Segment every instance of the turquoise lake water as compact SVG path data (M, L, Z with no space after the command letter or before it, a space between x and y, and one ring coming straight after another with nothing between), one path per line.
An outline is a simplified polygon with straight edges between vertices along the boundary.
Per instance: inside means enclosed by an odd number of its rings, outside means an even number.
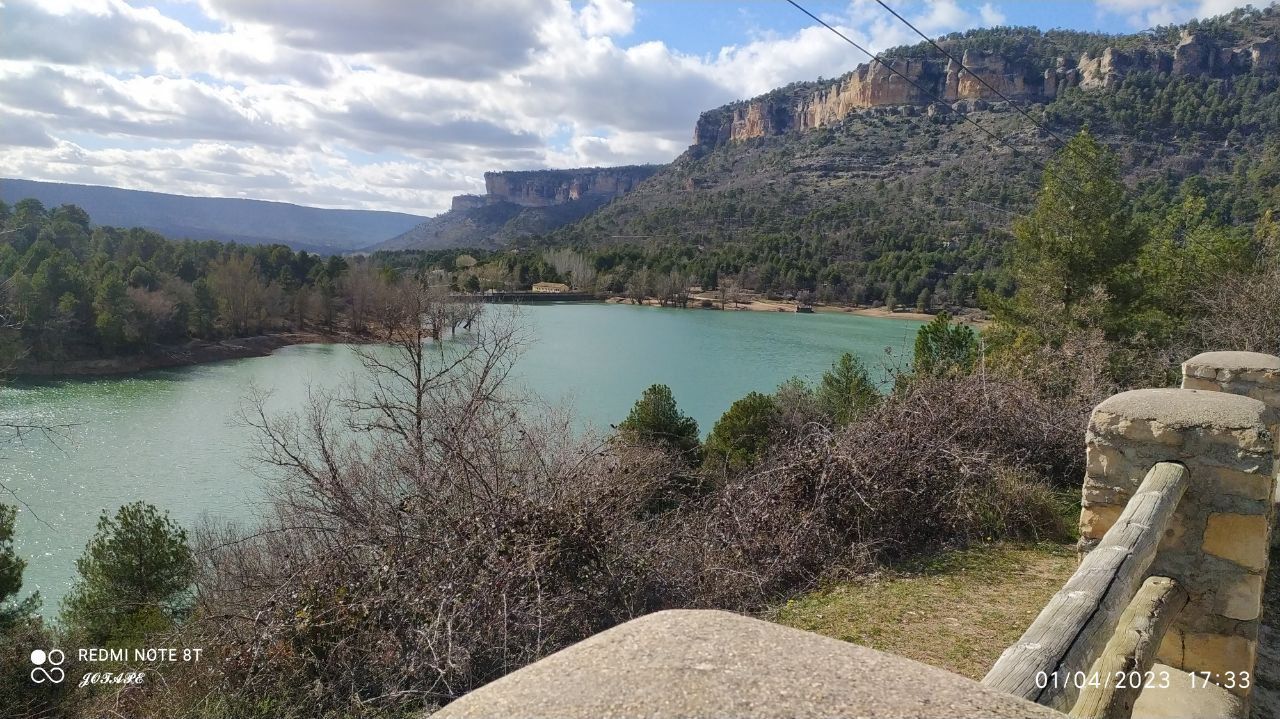
M300 408L311 385L332 387L353 377L360 367L350 346L306 345L285 348L268 357L235 360L113 378L18 384L0 389L0 418L74 425L56 442L40 437L0 447L0 479L29 506L18 515L17 547L28 562L24 592L38 589L44 599L43 614L52 617L73 576L75 560L92 534L99 512L141 499L168 510L183 525L193 527L202 515L249 520L262 508L264 481L246 460L253 433L234 419L250 385L271 389L273 409ZM920 322L844 315L706 311L596 304L533 305L520 310L532 340L518 366L519 381L549 402L568 404L583 424L603 427L621 420L644 389L655 382L670 385L682 410L696 418L704 434L734 400L753 390L769 392L791 376L814 380L846 350L860 357L872 370L907 356Z

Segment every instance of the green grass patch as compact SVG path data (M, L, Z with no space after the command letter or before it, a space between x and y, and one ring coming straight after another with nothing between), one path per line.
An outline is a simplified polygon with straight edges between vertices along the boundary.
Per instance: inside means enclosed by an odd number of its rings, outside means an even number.
M1041 543L1028 545L998 544L942 553L894 567L862 579L835 584L789 601L774 611L772 619L782 624L901 655L979 680L1004 649L1016 641L1046 603L1074 571L1077 565L1074 544Z

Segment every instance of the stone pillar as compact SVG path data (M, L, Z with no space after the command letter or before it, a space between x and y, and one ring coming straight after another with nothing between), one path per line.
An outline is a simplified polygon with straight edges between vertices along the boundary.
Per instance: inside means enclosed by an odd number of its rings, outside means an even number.
M1183 388L1234 393L1258 399L1280 414L1280 358L1272 355L1250 352L1208 352L1196 356L1183 363ZM1280 558L1280 533L1274 526L1280 519L1280 461L1277 461L1271 536L1272 554L1263 600L1263 608L1257 653L1255 690L1251 698L1254 716L1280 716L1280 583L1279 568L1274 566ZM1280 443L1280 428L1273 426L1272 433ZM1276 455L1280 458L1280 445Z
M1188 605L1167 634L1157 661L1187 672L1211 672L1226 685L1226 672L1254 672L1264 582L1268 557L1275 442L1271 433L1272 411L1260 400L1221 392L1175 389L1146 389L1121 393L1101 403L1093 412L1087 435L1087 465L1080 524L1082 553L1092 550L1114 522L1151 467L1159 461L1178 461L1188 467L1191 479L1148 574L1175 578L1188 590ZM1237 684L1232 691L1245 698L1250 690Z
M1258 399L1275 411L1280 420L1280 357L1255 352L1206 352L1193 357L1182 365L1182 388L1226 392ZM1274 425L1271 432L1280 440L1280 433ZM1280 483L1274 499L1280 503ZM1280 540L1280 533L1273 533L1273 541ZM1280 478L1280 464L1277 465L1277 477ZM1280 455L1280 445L1276 451Z

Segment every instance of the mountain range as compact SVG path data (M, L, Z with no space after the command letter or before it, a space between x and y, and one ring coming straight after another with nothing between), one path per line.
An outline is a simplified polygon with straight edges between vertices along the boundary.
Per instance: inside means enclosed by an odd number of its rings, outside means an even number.
M409 230L427 218L396 212L315 208L286 203L246 199L197 197L87 185L45 182L17 179L0 179L0 199L10 204L26 198L36 198L49 207L65 204L79 205L100 225L146 228L175 239L183 238L254 244L283 243L295 249L327 254L349 252L367 247Z
M1280 10L1273 6L1127 35L1011 27L973 30L890 50L838 78L797 83L701 113L693 129L690 148L667 165L485 173L485 194L455 196L450 210L432 218L385 212L319 209L250 200L212 199L18 180L0 180L0 197L9 202L32 195L49 204L78 203L102 224L141 225L171 236L286 244L323 251L569 246L598 253L623 244L648 254L645 262L694 274L730 273L758 289L830 286L855 299L910 298L925 289L964 299L983 286L999 291L1011 221L1032 204L1044 165L1068 135L1086 127L1116 152L1139 206L1161 206L1182 191L1206 195L1212 213L1226 224L1248 224L1280 190Z

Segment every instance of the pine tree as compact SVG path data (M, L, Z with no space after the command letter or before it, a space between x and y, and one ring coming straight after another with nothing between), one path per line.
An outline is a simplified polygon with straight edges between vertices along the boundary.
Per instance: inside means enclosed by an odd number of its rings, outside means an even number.
M1034 211L1014 224L1013 272L1018 286L1012 301L993 301L999 337L1014 344L1053 344L1061 342L1075 324L1094 322L1111 335L1120 330L1136 299L1135 263L1146 236L1133 217L1116 156L1084 130L1077 134L1047 167ZM1089 306L1090 320L1081 320L1081 307Z
M752 392L741 399L735 401L716 423L705 444L706 462L718 464L722 463L733 469L740 469L751 465L766 447L779 416L779 409L773 397L756 392Z
M111 275L104 279L96 292L93 304L95 319L95 327L100 344L107 353L118 351L127 343L126 322L128 314L128 299L124 283L117 276Z
M949 315L944 312L939 314L929 323L917 331L914 347L913 370L916 374L926 376L942 376L966 373L973 367L978 355L977 336L970 327L957 323L952 325Z
M185 531L154 506L142 501L121 506L113 518L104 511L100 517L96 533L77 562L78 578L63 603L61 619L66 626L98 644L136 641L149 631L166 628L184 617L190 606L190 587L194 578L195 566Z
M38 593L21 600L16 599L22 588L22 576L27 562L18 556L13 547L13 541L16 511L12 506L0 505L0 632L7 630L18 622L31 615L39 605Z
M698 427L696 420L682 413L679 409L670 388L665 385L655 384L646 389L625 420L616 427L620 434L635 441L661 445L677 452L692 461L697 461L700 447Z
M860 361L851 354L846 352L840 358L823 377L818 387L817 396L818 405L827 416L837 425L845 425L857 419L879 403L881 396L875 385L871 381L865 368Z

